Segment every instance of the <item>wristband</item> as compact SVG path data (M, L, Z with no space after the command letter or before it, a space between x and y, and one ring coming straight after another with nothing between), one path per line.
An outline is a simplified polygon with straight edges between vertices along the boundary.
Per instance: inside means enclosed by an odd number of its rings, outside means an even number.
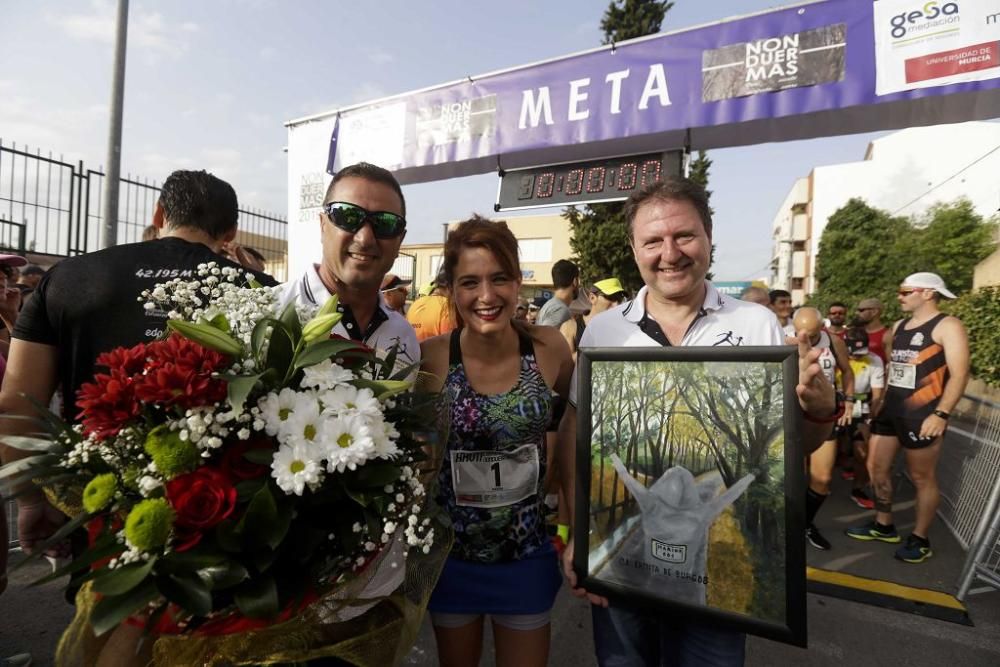
M932 414L944 420L948 420L951 415L947 412L935 409Z
M557 524L557 536L562 540L564 544L568 544L570 529L569 525L565 524Z

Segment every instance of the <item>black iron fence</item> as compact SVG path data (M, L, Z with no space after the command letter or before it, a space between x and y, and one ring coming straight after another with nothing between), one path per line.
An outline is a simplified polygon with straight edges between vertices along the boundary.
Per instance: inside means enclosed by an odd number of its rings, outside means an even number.
M103 172L87 168L81 160L75 164L12 144L6 146L0 139L0 248L23 254L48 255L54 258L78 255L102 248L103 205ZM268 272L281 281L287 279L287 219L253 208L241 208L239 214L239 231L237 242L255 248L265 257ZM156 182L128 176L120 180L117 243L129 243L141 240L144 229L151 223L160 189Z

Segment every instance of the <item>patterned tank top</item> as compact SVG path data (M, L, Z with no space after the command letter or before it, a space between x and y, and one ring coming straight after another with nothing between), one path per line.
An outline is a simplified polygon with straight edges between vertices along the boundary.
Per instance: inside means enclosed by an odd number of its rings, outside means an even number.
M897 328L892 338L891 359L886 380L887 385L884 414L923 420L936 409L949 376L943 347L932 339L932 331L946 315L941 313L919 326L909 330L905 327L911 320L904 320Z
M485 395L475 391L467 378L462 361L459 329L451 334L449 368L443 390L450 399L451 425L445 454L440 473L438 501L452 519L455 537L451 555L464 560L485 563L520 560L547 543L542 488L546 466L545 432L553 407L554 394L545 382L537 363L531 338L520 334L520 370L518 382L511 390L499 394ZM512 452L526 445L537 448L538 474L536 483L528 496L511 504L488 508L459 504L454 484L453 452ZM492 483L492 470L486 467L486 475Z

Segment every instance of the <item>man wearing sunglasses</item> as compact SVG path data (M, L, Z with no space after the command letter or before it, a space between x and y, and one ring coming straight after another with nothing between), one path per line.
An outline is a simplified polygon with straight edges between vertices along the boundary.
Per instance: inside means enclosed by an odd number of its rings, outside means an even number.
M875 493L876 518L868 524L847 529L847 535L858 540L899 543L901 539L893 523L892 506L892 466L900 447L904 450L907 469L916 489L916 520L912 533L895 553L897 559L910 563L920 563L933 555L928 538L928 532L940 499L936 475L936 467L951 411L961 398L969 377L969 351L967 334L960 320L939 311L939 302L942 297L955 298L940 276L926 271L909 275L899 288L898 298L902 311L908 316L894 325L890 345L885 345L890 361L886 375L887 388L880 412L874 416L868 465Z
M419 361L420 351L414 330L402 315L388 306L380 293L382 281L396 259L406 231L405 202L400 186L391 172L378 166L363 162L343 168L335 175L327 190L319 217L322 249L322 262L309 267L301 277L284 285L280 298L281 308L291 301L308 308L319 308L333 293L339 296L339 310L344 316L332 332L384 351L398 345L397 366L408 366Z
M866 298L859 303L857 309L857 318L864 326L869 338L869 351L877 356L886 364L888 360L883 343L885 335L888 330L880 319L883 308L882 304L877 298Z

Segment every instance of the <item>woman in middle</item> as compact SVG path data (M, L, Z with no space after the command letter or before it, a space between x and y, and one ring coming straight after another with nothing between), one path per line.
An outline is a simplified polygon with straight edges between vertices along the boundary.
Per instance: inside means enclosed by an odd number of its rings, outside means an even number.
M446 667L478 666L482 651L484 616L491 617L498 667L546 665L548 660L551 609L561 582L557 556L546 531L542 489L546 467L545 433L557 394L567 396L573 366L568 346L556 328L537 327L514 320L521 281L517 241L505 224L476 216L458 225L449 235L444 248L443 268L460 328L422 343L423 379L428 389L442 392L449 400L451 427L439 479L438 500L453 519L455 543L429 604L441 666Z

